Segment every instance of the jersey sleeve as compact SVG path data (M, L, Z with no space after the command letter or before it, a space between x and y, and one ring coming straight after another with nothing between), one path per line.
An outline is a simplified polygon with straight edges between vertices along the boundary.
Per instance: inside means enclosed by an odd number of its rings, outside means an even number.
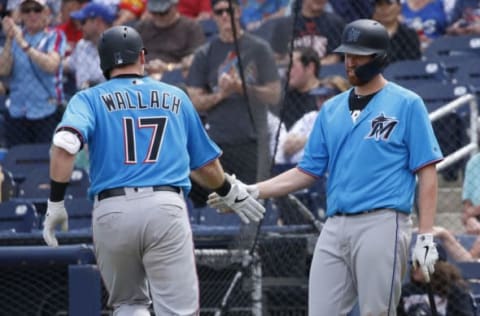
M86 92L82 92L74 95L69 102L67 106L64 114L62 119L57 128L57 130L62 127L68 127L73 129L77 131L83 138L84 143L88 142L88 140L93 130L94 124L94 114L92 109L87 99Z
M298 164L298 168L307 173L318 177L323 176L327 168L329 156L328 155L327 145L324 128L325 124L323 123L324 119L324 111L320 111L320 112L315 121L314 125L304 149L304 155L302 159Z
M422 100L418 97L413 100L411 106L410 116L408 121L409 125L406 132L406 142L409 148L409 169L415 172L420 168L431 163L437 162L443 160L443 155L435 135L425 106Z
M190 169L195 170L207 164L220 156L221 152L219 148L208 136L201 122L200 118L191 101L186 98L188 100L186 106L184 108L186 112L187 142L187 148L190 158Z

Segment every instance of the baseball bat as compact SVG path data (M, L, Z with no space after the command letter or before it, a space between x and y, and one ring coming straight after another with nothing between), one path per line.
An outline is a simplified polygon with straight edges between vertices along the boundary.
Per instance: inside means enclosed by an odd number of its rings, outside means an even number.
M321 232L323 227L323 223L322 223L317 219L315 217L309 209L296 197L292 194L289 194L288 197L289 201L293 203L295 207L301 214L319 233Z

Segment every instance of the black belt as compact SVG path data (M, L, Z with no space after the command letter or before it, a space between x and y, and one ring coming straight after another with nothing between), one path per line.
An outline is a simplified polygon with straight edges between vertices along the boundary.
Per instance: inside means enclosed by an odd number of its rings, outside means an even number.
M375 212L377 211L387 209L385 208L373 208L375 209L371 209L363 211L352 213L345 213L339 212L334 214L334 216L346 216L346 217L362 215Z
M101 191L98 195L98 201L109 198L114 197L127 195L124 188L114 188L112 189L108 189ZM159 186L153 186L152 189L154 191L165 191L179 193L181 192L181 189L178 187L166 185L163 185ZM135 192L136 191L142 187L135 187L137 188L133 188Z

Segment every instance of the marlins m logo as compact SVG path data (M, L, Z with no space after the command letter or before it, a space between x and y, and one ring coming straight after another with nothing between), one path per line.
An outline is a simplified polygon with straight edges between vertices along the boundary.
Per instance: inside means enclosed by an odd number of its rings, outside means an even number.
M399 121L393 118L385 117L383 113L381 113L371 121L371 129L369 133L366 137L366 139L373 138L378 141L379 140L388 140L391 134L398 122Z
M358 42L357 41L360 35L360 31L358 29L354 28L350 28L347 34L347 42L352 43Z

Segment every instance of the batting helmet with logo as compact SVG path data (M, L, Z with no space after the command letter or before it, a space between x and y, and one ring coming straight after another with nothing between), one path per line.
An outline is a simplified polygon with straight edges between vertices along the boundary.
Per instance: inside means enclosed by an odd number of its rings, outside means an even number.
M134 28L127 26L115 26L102 33L98 45L98 51L100 59L100 66L105 77L109 79L111 70L116 67L135 63L138 59L140 52L144 49L143 42L138 32Z
M387 64L387 52L389 48L390 39L386 28L380 23L374 20L366 19L359 19L361 20L356 20L346 25L343 31L341 45L333 51L336 52L357 55L374 55L375 58L370 62L357 68L355 71L356 76L363 82L368 82L376 75L382 71Z

